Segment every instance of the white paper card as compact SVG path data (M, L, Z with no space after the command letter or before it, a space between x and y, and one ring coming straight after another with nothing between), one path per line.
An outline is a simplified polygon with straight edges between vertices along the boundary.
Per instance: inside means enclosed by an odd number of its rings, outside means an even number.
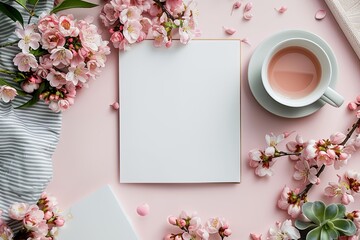
M120 182L127 183L179 183L202 182L240 182L240 40L193 40L186 46L177 43L170 49L153 47L152 41L146 41L133 47L130 51L119 53L120 82Z
M138 240L138 239L131 225L109 186L105 186L91 195L85 198L70 208L70 213L73 217L66 222L65 226L60 230L59 239L64 240L86 239L87 240L112 239L127 240Z

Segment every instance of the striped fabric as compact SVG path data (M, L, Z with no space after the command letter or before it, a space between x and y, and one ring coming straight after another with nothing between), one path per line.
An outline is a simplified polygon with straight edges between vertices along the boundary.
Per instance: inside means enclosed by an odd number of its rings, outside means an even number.
M61 114L53 113L44 102L40 102L31 108L23 109L15 109L15 107L25 103L29 98L19 97L11 103L6 104L0 101L0 209L5 210L3 215L6 219L8 207L13 203L20 202L35 203L48 184L52 177L52 162L51 157L54 151L58 141L61 127ZM15 23L0 13L0 44L17 40L14 34ZM19 51L17 47L0 48L0 68L9 70L13 69L13 64L12 60L15 54ZM47 9L51 9L53 5L53 1L45 0L39 0L38 13ZM18 9L26 16L25 10L20 7L12 0L6 1L0 0L6 3L11 4ZM17 223L13 222L9 224L16 229ZM29 17L24 17L26 23ZM6 76L0 75L4 79Z

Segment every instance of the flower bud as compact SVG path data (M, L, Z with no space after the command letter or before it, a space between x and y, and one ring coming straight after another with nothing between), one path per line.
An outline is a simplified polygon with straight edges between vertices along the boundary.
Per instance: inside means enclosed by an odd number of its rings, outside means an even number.
M233 233L232 232L230 228L226 228L228 229L225 229L224 233L223 231L224 236L228 237L229 236Z
M65 221L65 220L60 217L59 217L53 222L55 223L57 227L62 227L64 225Z
M177 218L173 216L169 216L171 217L168 217L168 220L169 224L174 225L178 224L177 223Z

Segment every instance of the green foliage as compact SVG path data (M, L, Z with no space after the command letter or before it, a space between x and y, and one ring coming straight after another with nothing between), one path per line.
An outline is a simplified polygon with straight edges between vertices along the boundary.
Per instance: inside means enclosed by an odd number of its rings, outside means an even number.
M303 214L311 221L309 222L304 222L296 219L295 226L300 230L304 230L308 229L311 230L307 233L306 240L325 240L338 239L339 236L351 236L355 234L357 229L354 223L349 219L345 219L345 206L341 204L331 204L327 206L321 201L314 202L309 202L305 203L302 207Z
M1 12L7 16L15 22L18 21L23 25L24 21L23 22L23 18L20 12L15 8L7 4L0 2L0 12Z
M23 7L23 8L27 9L26 5L27 1L28 0L17 0L15 1Z
M32 97L29 101L18 107L16 108L26 108L32 106L37 103L40 99L39 97L41 93L45 90L46 86L46 82L42 82L37 90L34 91L36 92L34 92Z
M64 1L52 9L51 13L55 13L64 10L74 8L90 8L98 6L98 5L88 2L80 0L64 0Z

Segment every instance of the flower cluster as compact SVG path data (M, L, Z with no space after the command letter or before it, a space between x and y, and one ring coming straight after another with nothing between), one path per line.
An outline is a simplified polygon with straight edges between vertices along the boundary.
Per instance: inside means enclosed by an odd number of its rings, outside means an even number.
M271 227L268 232L268 235L266 239L271 240L283 240L300 239L300 234L299 230L294 227L292 221L288 219L283 222L276 222L275 227ZM251 232L250 237L253 240L261 240L263 235L259 235L252 233Z
M65 222L64 218L60 215L56 199L53 197L49 196L45 193L43 193L38 201L36 205L31 205L24 203L15 203L10 206L8 213L10 218L15 220L22 221L23 228L14 236L14 234L4 221L0 219L0 239L9 240L13 239L42 240L54 240L58 232L58 228L63 226Z
M24 27L18 23L15 33L19 38L18 46L22 51L16 55L13 61L20 72L16 74L15 81L19 83L23 91L33 95L34 103L40 99L44 100L54 112L58 112L68 109L74 102L77 90L87 85L89 81L96 78L100 73L100 69L105 67L106 57L110 52L107 41L103 41L96 26L91 23L93 19L89 18L82 20L77 20L71 15L59 15L43 13L39 18L37 24L30 24Z
M148 37L153 38L155 47L165 46L169 48L172 44L172 40L175 34L179 35L181 43L186 44L193 38L200 35L197 25L197 12L195 4L192 0L186 3L182 0L136 0L132 1L128 0L112 0L104 5L100 17L104 25L108 28L111 35L110 40L113 44L115 48L122 50L128 50L132 44L141 42Z
M357 120L348 131L347 134L336 132L326 139L304 141L300 135L297 135L294 140L290 141L286 144L287 151L282 151L278 149L279 143L289 136L289 133L284 133L277 136L273 134L269 134L264 137L268 146L264 149L254 149L249 152L249 165L255 169L255 174L261 177L273 175L272 167L277 158L286 156L294 162L294 171L293 178L301 182L302 189L298 187L296 188L284 187L277 202L277 206L281 209L287 211L291 218L296 219L295 225L294 229L304 230L308 228L314 228L307 234L306 239L316 239L309 236L317 236L319 232L326 231L332 239L349 239L354 240L359 238L360 231L359 214L358 210L345 214L345 205L355 201L354 197L360 190L360 173L352 170L346 171L343 176L338 175L338 182L330 182L325 189L325 195L329 197L340 199L341 204L325 206L323 202L308 202L308 193L311 188L320 183L320 176L326 167L332 166L337 170L346 165L352 154L360 148L360 109L360 95L354 101L347 105L349 109L356 112ZM303 239L304 236L297 235L297 237L288 235L285 230L281 230L283 225L290 226L291 222L282 225L278 224L278 231L271 230L268 239ZM323 219L319 222L316 221L315 215L320 214L325 208L329 211L333 211L338 208L338 215L326 215L329 219ZM255 240L261 239L261 236L252 233L251 238ZM306 222L302 222L304 218Z
M325 195L331 197L340 197L341 201L342 204L347 205L350 203L354 202L354 198L355 194L359 193L360 189L360 173L351 170L347 170L342 178L340 175L336 175L338 176L338 181L337 183L333 182L330 182L328 187L325 188Z
M197 216L196 213L190 215L183 210L179 216L180 217L170 216L168 219L168 223L181 229L181 233L175 233L169 234L165 236L164 240L191 240L195 239L208 240L211 235L218 235L223 239L230 236L232 232L226 220L222 218L214 217L216 218L210 218L203 226L200 217Z

